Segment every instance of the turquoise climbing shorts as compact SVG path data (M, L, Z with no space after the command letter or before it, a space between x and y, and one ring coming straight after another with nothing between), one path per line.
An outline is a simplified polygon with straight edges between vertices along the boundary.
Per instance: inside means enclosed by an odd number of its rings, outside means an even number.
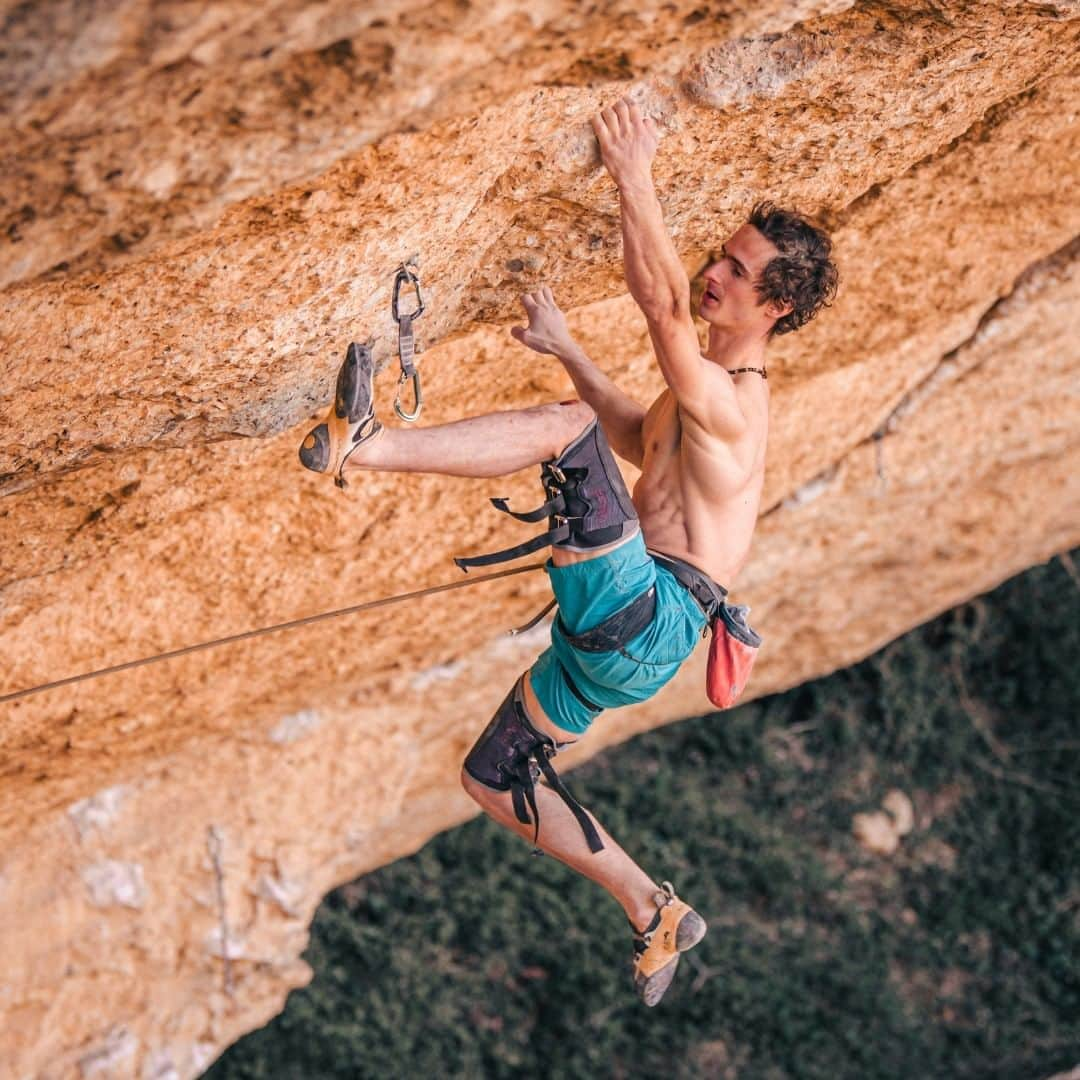
M647 551L641 533L608 554L566 566L555 566L549 559L546 568L561 615L552 625L552 643L531 667L530 682L540 704L554 724L571 733L582 734L601 711L647 700L672 678L703 637L707 621L701 607L667 569L657 564ZM578 636L628 605L655 584L656 592L655 615L646 627L620 649L608 652L586 652L572 647L560 630L560 620L569 634Z

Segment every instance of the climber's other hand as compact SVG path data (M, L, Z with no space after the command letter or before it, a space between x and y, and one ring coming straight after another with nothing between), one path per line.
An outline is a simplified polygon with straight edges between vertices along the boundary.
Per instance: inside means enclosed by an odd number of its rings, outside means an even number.
M564 355L574 344L566 323L565 315L558 306L549 287L544 284L533 291L522 295L521 300L528 317L528 327L512 326L510 333L516 340L537 352L559 356Z

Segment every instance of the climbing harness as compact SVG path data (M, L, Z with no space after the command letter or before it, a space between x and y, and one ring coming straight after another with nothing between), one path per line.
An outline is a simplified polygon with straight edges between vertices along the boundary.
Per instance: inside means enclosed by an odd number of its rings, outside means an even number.
M37 693L165 660L174 659L187 654L321 621L377 608L499 578L544 569L542 562L490 573L478 577L458 581L317 614L188 646L178 649L68 677L29 688L0 695L0 703L12 701Z
M396 272L393 288L392 305L392 316L398 324L398 348L401 371L394 403L394 410L403 421L412 422L419 418L423 406L423 399L419 372L415 364L415 358L422 350L415 345L412 323L424 313L425 305L422 294L415 256L400 265ZM417 306L413 311L403 314L400 310L400 296L402 287L410 284L414 291ZM412 381L414 404L412 411L407 411L402 407L401 398L405 384Z

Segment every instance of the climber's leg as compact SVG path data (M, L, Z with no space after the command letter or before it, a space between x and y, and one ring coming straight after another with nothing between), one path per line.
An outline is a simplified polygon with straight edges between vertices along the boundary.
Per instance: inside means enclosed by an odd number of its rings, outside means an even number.
M660 887L613 839L589 813L603 845L602 851L591 851L581 825L563 799L548 786L539 782L534 789L540 826L537 847L599 884L613 896L637 929L643 929L657 913L654 898ZM464 788L486 813L530 842L534 842L535 824L524 824L515 813L511 790L495 790L472 774L469 769L489 778L499 774L491 770L492 754L482 743L483 735L467 760L461 775ZM527 675L523 678L522 699L528 721L540 732L562 746L577 741L573 734L558 727L544 713L531 689ZM508 743L505 735L499 745L505 761ZM499 712L511 710L513 702L507 698ZM513 723L513 716L505 716L503 727Z
M375 416L373 398L374 363L370 347L353 343L348 348L337 377L334 400L323 420L308 432L298 452L302 465L313 471L333 474L338 485L345 486L344 475L357 469L438 473L468 477L501 476L554 458L574 441L594 418L593 410L579 400L484 415L426 428L384 429Z
M461 783L488 815L603 887L623 907L633 932L633 984L643 1003L652 1007L660 1001L676 974L681 954L699 943L706 933L705 920L677 895L669 882L657 885L568 792L549 762L557 749L573 741L571 734L547 716L529 687L531 673L526 673L508 696L465 760ZM535 783L541 772L552 788Z
M556 455L542 462L541 479L547 499L540 507L525 511L512 510L504 499L492 499L497 509L525 522L548 520L548 531L515 546L488 554L456 557L454 562L463 569L497 564L551 546L553 553L564 552L583 554L589 559L608 553L640 534L640 524L633 502L600 424L591 411L589 423ZM555 559L554 566L560 566L582 560L576 559Z
M485 414L431 427L384 429L381 434L352 453L345 465L346 472L358 469L434 473L480 478L505 475L556 457L564 447L579 435L594 417L588 405L575 401Z

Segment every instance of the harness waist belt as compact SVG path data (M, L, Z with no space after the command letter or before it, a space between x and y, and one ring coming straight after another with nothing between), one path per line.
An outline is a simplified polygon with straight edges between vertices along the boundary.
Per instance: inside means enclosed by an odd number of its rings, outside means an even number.
M723 609L728 591L695 566L683 560L648 549L650 554L658 564L668 569L676 579L691 595L702 609L707 619L711 623Z
M584 652L607 652L622 648L650 624L654 617L656 604L656 592L654 584L623 608L613 614L591 629L576 635L569 634L559 615L558 620L560 633L571 646Z

